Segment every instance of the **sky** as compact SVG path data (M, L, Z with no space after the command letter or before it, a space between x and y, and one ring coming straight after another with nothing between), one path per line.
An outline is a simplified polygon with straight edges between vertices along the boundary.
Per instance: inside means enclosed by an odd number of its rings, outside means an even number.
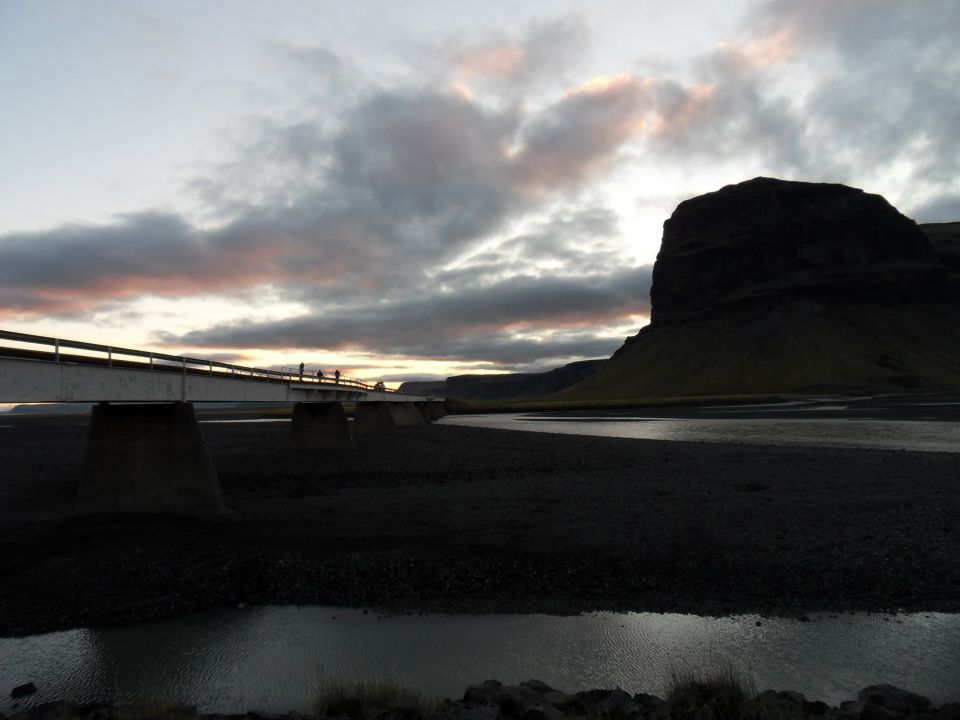
M844 183L880 194L917 222L960 221L960 3L955 0L631 0L328 2L227 0L0 0L0 329L272 367L305 364L392 383L470 373L543 371L578 359L607 357L648 321L650 280L664 222L681 200L757 176Z

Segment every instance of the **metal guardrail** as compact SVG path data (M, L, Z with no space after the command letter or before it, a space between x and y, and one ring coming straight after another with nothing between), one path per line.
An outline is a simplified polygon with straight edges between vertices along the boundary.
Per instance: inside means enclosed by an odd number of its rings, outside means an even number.
M94 364L155 371L201 373L241 379L272 382L292 382L340 387L345 386L370 391L395 392L358 379L341 375L337 381L334 375L325 373L323 378L316 377L316 370L311 374L305 369L303 375L299 371L299 366L277 370L247 367L213 360L171 355L141 350L0 330L0 339L31 345L43 346L44 350L27 350L31 354L50 356L33 358L48 361L81 364ZM64 353L63 349L80 350L102 354L94 357ZM0 352L21 350L0 344Z

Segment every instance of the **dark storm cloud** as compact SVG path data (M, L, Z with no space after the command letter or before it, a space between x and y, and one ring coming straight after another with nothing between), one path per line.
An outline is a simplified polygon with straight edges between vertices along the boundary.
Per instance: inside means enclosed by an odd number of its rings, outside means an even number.
M15 233L0 237L0 307L4 313L71 314L87 310L107 298L123 298L150 292L151 287L165 287L171 293L199 291L204 287L216 263L216 253L189 226L176 216L152 213L127 216L108 226L70 225L51 232ZM238 271L242 266L242 259L238 258Z
M315 267L319 282L304 281L305 288L326 283L333 273L347 291L391 288L458 254L466 245L496 231L507 218L530 207L526 199L517 196L510 184L505 149L520 120L514 111L489 110L452 92L405 87L371 92L342 115L340 126L330 135L320 135L316 126L265 124L259 139L237 164L204 186L205 197L212 202L222 201L233 219L219 233L220 237L290 245L296 249L277 262L290 267L292 277L276 277L277 281L296 279L305 268ZM262 189L242 179L255 176ZM290 287L290 294L299 296L301 288Z
M570 347L591 348L594 328L618 324L649 309L650 267L619 270L608 275L584 277L514 277L491 286L456 292L438 292L394 301L330 308L305 316L277 322L223 325L164 340L192 346L258 348L313 347L429 357L471 358L466 347L482 353L482 359L512 362L529 362L536 348L553 356L575 356ZM563 337L538 341L514 337L514 333L536 333L545 328L563 333ZM609 348L610 339L602 339L603 346ZM511 351L511 337L517 346Z
M503 153L519 119L511 113L502 114L487 110L456 95L425 90L381 92L354 109L334 145L328 186L345 204L369 220L379 239L386 244L402 245L406 255L437 257L458 249L462 244L495 230L515 203L507 179Z
M239 289L262 283L301 283L308 286L342 283L349 288L383 286L409 269L415 275L498 225L512 204L503 164L496 164L511 121L481 110L452 95L423 92L378 93L352 111L340 133L330 142L323 181L302 187L293 202L272 197L259 204L231 203L235 217L217 230L200 231L173 214L144 213L122 217L112 224L66 226L43 232L9 234L0 238L0 278L3 282L2 303L6 313L72 314L108 301L148 294L177 295ZM264 167L294 167L322 144L311 128L283 126L265 135L263 155L280 155L281 163L263 163Z

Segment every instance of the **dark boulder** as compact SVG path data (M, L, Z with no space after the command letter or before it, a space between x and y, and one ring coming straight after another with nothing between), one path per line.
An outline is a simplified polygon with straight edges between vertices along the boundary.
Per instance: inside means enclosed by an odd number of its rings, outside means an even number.
M10 693L10 697L15 700L31 695L37 692L37 688L33 682L29 682L13 688Z
M858 692L858 701L863 704L865 714L872 707L882 708L898 715L907 716L929 712L932 706L931 702L927 697L887 684L880 684L864 688Z

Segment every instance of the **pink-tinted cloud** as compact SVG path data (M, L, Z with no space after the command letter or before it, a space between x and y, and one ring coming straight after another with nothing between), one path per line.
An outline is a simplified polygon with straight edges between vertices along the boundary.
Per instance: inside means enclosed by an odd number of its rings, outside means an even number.
M485 77L491 76L508 79L516 79L527 67L527 53L525 48L517 44L503 44L494 46L464 49L455 53L451 59L454 76L464 81L468 81L478 76Z
M461 44L445 52L445 66L442 70L456 87L471 94L473 83L500 92L523 92L534 83L556 79L567 68L576 63L584 52L587 34L586 27L581 19L571 16L548 21L532 23L516 35L491 37L484 41Z
M324 242L311 234L299 234L292 229L249 218L210 232L197 231L175 216L150 213L126 215L110 225L68 226L42 232L10 234L0 239L0 318L18 318L83 315L104 306L146 296L171 297L217 294L233 294L268 283L291 282L317 287L340 281L349 265L360 261L349 248L349 238L337 237L337 227L315 229L330 241L325 252L316 250Z
M568 90L560 100L533 120L526 130L522 148L514 154L513 170L515 183L524 192L538 194L580 184L608 170L624 147L639 138L674 133L691 125L702 116L714 90L708 85L682 86L675 82L653 77L635 77L624 74L615 76L599 76Z
M799 52L794 29L789 27L785 27L762 34L743 42L736 43L732 42L721 43L718 49L725 57L728 62L746 69L757 69L785 61L796 56Z

